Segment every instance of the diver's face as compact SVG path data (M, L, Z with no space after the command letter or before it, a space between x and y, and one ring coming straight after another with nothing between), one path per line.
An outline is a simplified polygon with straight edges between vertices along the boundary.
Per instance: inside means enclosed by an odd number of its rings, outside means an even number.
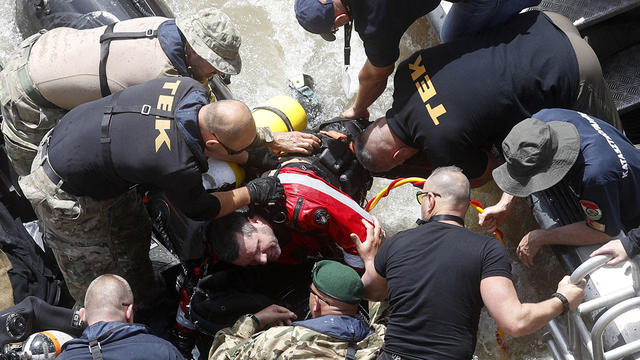
M262 219L251 221L258 230L247 237L237 233L239 246L239 257L231 263L240 266L263 265L269 262L274 262L279 258L281 251L279 244L271 227Z

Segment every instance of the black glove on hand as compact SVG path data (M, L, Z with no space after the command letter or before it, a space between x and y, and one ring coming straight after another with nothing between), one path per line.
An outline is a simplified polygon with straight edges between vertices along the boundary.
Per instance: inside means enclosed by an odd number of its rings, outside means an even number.
M273 151L266 147L260 147L252 149L247 149L248 154L248 158L246 164L248 166L256 168L263 171L279 168L278 167L280 164L276 155Z
M249 192L251 205L275 205L283 203L285 198L284 189L278 178L275 176L268 176L266 177L257 178L248 182L246 186Z

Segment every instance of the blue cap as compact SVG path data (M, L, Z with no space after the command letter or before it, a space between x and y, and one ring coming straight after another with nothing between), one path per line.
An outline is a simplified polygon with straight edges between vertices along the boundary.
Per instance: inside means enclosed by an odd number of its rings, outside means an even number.
M298 22L307 31L318 34L329 33L334 23L334 9L332 0L327 0L325 4L317 0L296 0L295 3L294 8Z

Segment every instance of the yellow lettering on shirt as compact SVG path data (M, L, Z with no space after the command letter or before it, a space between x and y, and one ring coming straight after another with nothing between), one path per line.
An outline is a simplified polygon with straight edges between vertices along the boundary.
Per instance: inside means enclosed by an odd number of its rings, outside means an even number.
M419 55L416 60L413 64L411 63L408 64L409 69L412 71L411 76L413 81L414 81L426 72L426 70L424 66L420 64L422 60L421 55Z
M159 131L158 135L155 139L155 152L157 152L164 143L167 147L170 151L171 149L170 139L166 131L170 129L171 124L171 120L163 119L155 119L155 129Z
M155 152L158 152L164 143L169 151L171 149L171 145L170 138L166 131L171 129L171 120L166 119L156 115L155 128L159 133L155 139ZM177 80L175 81L168 81L163 84L162 89L170 90L170 95L158 95L157 109L167 111L172 111L172 106L175 94L181 81Z
M163 85L163 89L170 89L171 91L171 95L175 95L176 92L181 81L179 80L177 80L173 82L165 82Z
M433 108L428 104L426 104L426 108L432 120L436 126L440 124L439 123L438 117L446 113L446 111L445 107L441 104L440 104L434 108Z
M157 108L162 110L171 111L173 102L174 96L164 95L160 95L158 98Z
M426 103L434 96L437 94L437 93L429 77L425 75L425 81L419 81L415 82L416 87L419 94L423 102Z
M411 72L411 77L414 82L418 93L431 119L436 126L440 123L438 117L446 113L446 110L443 104L439 104L434 107L429 103L436 94L437 96L437 91L428 74L427 75L425 66L421 64L422 58L420 54L413 63L408 63L408 67Z

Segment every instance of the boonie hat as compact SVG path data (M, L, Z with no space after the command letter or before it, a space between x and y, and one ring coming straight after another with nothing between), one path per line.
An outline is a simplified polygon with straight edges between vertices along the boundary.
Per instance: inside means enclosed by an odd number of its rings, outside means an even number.
M354 304L360 302L364 295L364 286L358 274L351 268L338 262L330 260L323 260L316 263L312 270L312 282L318 290L334 299L344 302Z
M580 150L580 139L576 127L570 123L557 121L546 122L533 118L529 118L514 126L501 145L506 162L492 171L492 175L497 185L505 192L514 196L523 197L527 196L534 192L547 189L559 182L568 172L575 162Z
M176 24L189 44L198 55L206 60L217 69L226 74L235 75L241 71L241 59L239 53L239 48L241 44L241 39L234 26L228 16L222 12L214 8L207 8L199 11L194 15L186 17L176 17Z
M318 0L296 0L294 6L296 17L300 25L306 30L312 33L319 34L327 41L331 41L335 40L335 36L331 31L335 17L333 4L332 0L326 0L326 3L323 3Z

